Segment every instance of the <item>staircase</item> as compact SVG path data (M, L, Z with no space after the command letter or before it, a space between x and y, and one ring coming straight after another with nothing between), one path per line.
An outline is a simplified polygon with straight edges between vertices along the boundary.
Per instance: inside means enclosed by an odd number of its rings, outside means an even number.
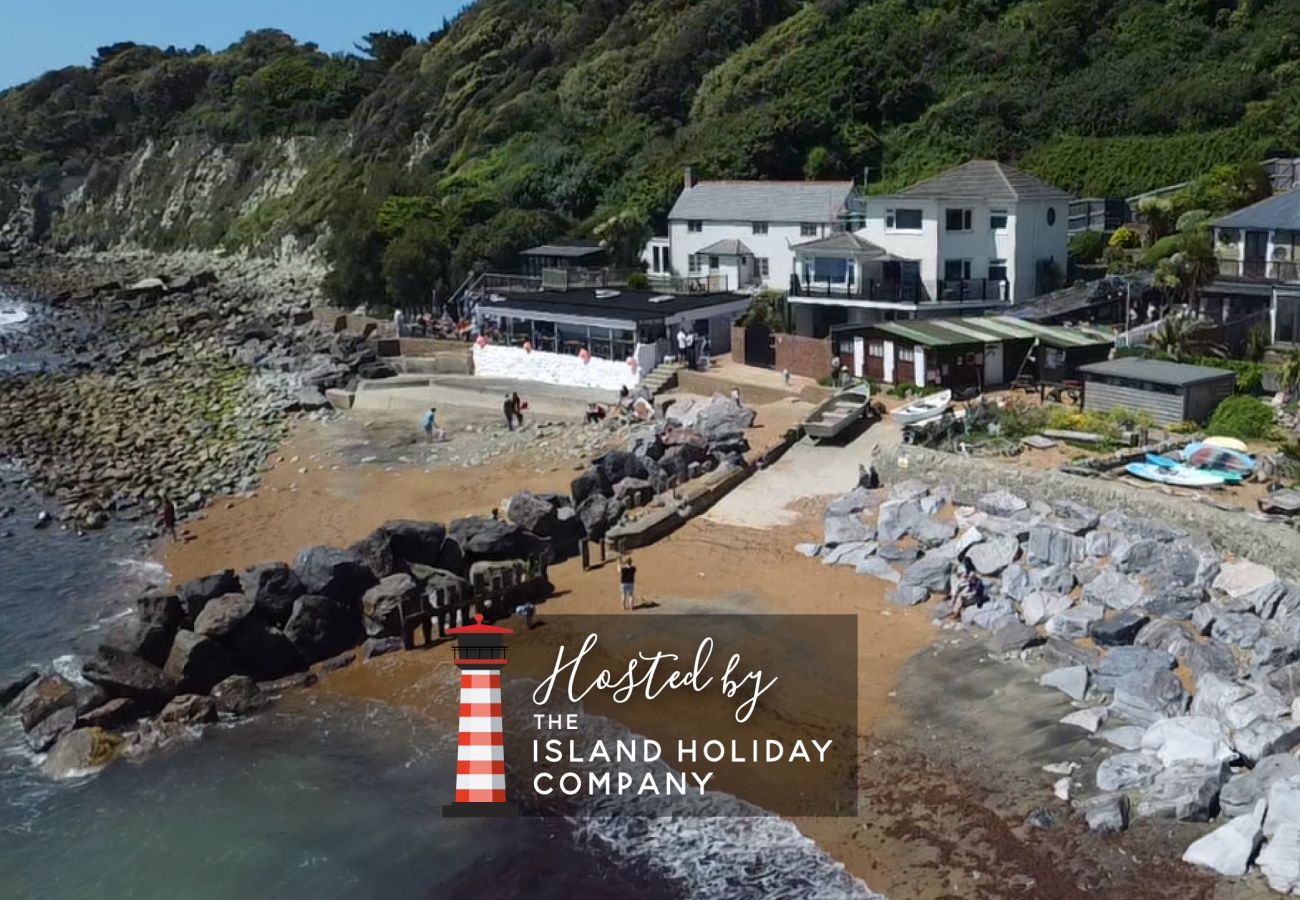
M662 363L654 368L641 384L650 391L652 396L656 396L661 393L677 386L679 373L687 368L684 364L678 362Z

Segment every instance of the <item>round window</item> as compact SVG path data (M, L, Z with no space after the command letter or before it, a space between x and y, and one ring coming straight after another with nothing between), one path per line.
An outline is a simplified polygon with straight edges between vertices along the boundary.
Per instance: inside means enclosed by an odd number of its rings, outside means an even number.
M1050 226L1054 225L1056 220L1056 213L1055 208L1049 207L1047 210L1047 224Z

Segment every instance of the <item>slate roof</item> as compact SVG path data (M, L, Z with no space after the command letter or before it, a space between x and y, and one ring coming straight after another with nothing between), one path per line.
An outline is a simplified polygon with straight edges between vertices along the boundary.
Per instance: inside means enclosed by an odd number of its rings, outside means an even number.
M1228 378L1236 378L1231 370L1163 361L1130 357L1089 364L1080 367L1080 371L1090 375L1121 378L1179 387Z
M669 214L669 220L704 220L746 222L834 223L854 188L853 182L743 181L701 181L688 190L683 190Z
M1300 187L1271 197L1215 220L1214 225L1219 227L1300 230Z
M980 317L946 318L898 321L873 324L872 329L915 343L935 347L955 346L972 344L995 343L1007 340L1038 340L1045 345L1062 348L1108 345L1113 342L1113 336L1100 330L1084 326L1047 326L1006 316L985 316Z
M1012 166L992 160L971 160L897 192L894 196L932 199L959 198L974 198L998 201L1041 200L1067 201L1072 199L1069 194Z
M854 233L845 231L793 245L792 250L799 251L837 252L852 254L857 257L869 260L884 260L899 259L887 251Z
M696 251L696 255L709 255L730 256L753 255L751 250L741 241L734 239L723 239Z

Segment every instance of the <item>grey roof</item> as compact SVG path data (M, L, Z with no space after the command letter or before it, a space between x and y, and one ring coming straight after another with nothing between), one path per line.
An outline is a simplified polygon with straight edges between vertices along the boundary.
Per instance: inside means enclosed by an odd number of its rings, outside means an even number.
M1071 200L1069 194L1012 166L992 160L971 160L897 192L896 196L938 199L957 197L1007 201L1030 200Z
M672 220L691 220L835 223L854 186L852 181L833 182L749 181L702 181L680 194L669 215Z
M870 260L890 260L899 258L855 233L846 231L834 233L825 237L814 239L793 245L794 251L816 251L850 253L859 258Z
M1229 370L1164 361L1129 357L1089 364L1079 367L1085 374L1136 380L1171 386L1187 386L1226 378L1235 379L1234 373Z
M708 255L731 256L752 255L752 251L741 241L734 239L723 239L696 251L696 255Z
M1219 227L1300 230L1300 187L1271 197L1218 219L1213 224Z
M577 258L604 252L604 248L598 244L587 244L547 244L522 251L521 255L530 256L571 257Z

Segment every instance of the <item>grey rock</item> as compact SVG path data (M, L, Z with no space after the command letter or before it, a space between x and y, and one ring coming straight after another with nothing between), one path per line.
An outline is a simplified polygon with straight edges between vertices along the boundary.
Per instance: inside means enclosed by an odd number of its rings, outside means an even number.
M1191 705L1191 713L1195 716L1202 716L1222 720L1224 709L1253 695L1250 689L1216 673L1207 673L1196 680L1196 692Z
M188 726L195 726L215 722L218 718L216 704L211 697L193 694L182 694L172 699L158 715L158 722L165 724Z
M800 543L795 546L795 551L808 558L816 558L822 553L823 545L819 543Z
M1133 725L1123 725L1100 732L1098 736L1115 746L1127 751L1139 750L1146 731L1145 727Z
M136 599L136 619L141 622L159 626L170 634L180 629L185 617L185 610L179 596L172 594L153 592L144 594Z
M980 606L965 606L961 612L961 623L989 631L995 631L1008 624L1018 623L1018 619L1014 610L1009 601L1001 600L987 603Z
M1261 799L1249 812L1235 817L1231 821L1192 843L1181 857L1186 862L1213 870L1225 876L1243 876L1263 840L1262 826L1267 802Z
M898 501L919 500L930 494L930 488L924 483L917 479L906 479L894 484L889 490L889 499Z
M1213 603L1203 603L1193 610L1191 621L1198 634L1204 635L1209 634L1217 617L1222 611L1218 605Z
M1078 814L1082 816L1090 830L1099 833L1116 833L1124 831L1128 826L1130 811L1130 802L1127 795L1118 792L1099 795L1079 802L1076 807Z
M1271 755L1288 752L1300 744L1300 728L1289 721L1282 721L1259 719L1242 729L1234 732L1232 738L1234 747L1245 761L1252 764Z
M1293 613L1292 604L1289 599L1290 587L1283 582L1276 579L1239 598L1239 602L1246 604L1262 618L1273 618L1280 608L1289 613Z
M1097 527L1100 517L1098 512L1091 507L1073 500L1061 500L1052 504L1052 512L1054 516L1054 525L1074 535L1081 535Z
M1152 540L1122 540L1112 549L1111 558L1112 565L1120 572L1127 574L1137 573L1153 566L1160 558L1162 545Z
M251 599L258 612L273 626L282 627L291 613L293 602L304 593L304 588L293 569L282 562L268 562L249 567L240 575L240 583L246 596Z
M1289 702L1300 696L1300 661L1283 667L1267 675L1265 680L1268 685L1279 693L1284 701Z
M1300 825L1300 776L1288 776L1274 779L1268 789L1268 813L1265 820L1264 829L1266 836L1273 837L1281 827Z
M866 575L895 583L896 584L901 580L898 572L884 560L877 557L871 557L864 560L857 565L855 572L860 575Z
M855 514L840 516L827 516L824 520L824 545L828 547L834 547L840 544L849 543L858 543L870 541L875 538L875 530L865 523Z
M1031 591L1029 573L1019 564L1013 563L1004 569L1001 576L1001 589L1003 594L1011 600L1020 601Z
M116 759L122 741L98 727L76 728L61 738L42 764L42 771L46 776L56 780L84 777L102 769Z
M1158 619L1153 619L1140 629L1133 641L1137 645L1166 652L1175 657L1181 656L1193 639L1187 630L1177 622Z
M897 541L909 532L925 516L917 500L891 500L880 505L877 521L877 530L882 541Z
M889 602L904 606L914 606L929 600L930 592L925 586L901 584L896 589L886 592L886 598Z
M1036 626L1068 610L1074 602L1070 595L1035 591L1024 598L1021 605L1021 614L1026 625Z
M1097 650L1083 647L1076 644L1071 641L1055 636L1049 636L1044 645L1043 651L1045 659L1063 665L1084 665L1090 669L1099 662L1101 655Z
M826 551L822 559L823 564L856 567L875 555L879 545L869 542L857 542L841 543Z
M301 551L295 561L294 568L305 590L312 594L325 596L357 608L362 594L378 581L360 555L352 551L326 546L315 546Z
M1073 571L1069 567L1055 566L1033 567L1028 573L1030 590L1034 590L1065 594L1072 592L1076 582Z
M8 680L0 684L0 710L4 709L17 698L33 683L40 677L39 671L31 670Z
M581 502L576 510L587 537L594 541L602 540L610 529L618 523L625 511L622 502L594 493Z
M999 574L1014 562L1019 552L1019 544L1013 537L997 536L971 546L965 555L980 575L991 576Z
M1027 556L1031 563L1038 566L1068 566L1082 561L1085 557L1086 545L1082 539L1047 525L1038 525L1030 529L1027 547Z
M176 687L160 668L140 658L108 646L101 646L94 657L84 663L82 673L87 680L104 688L112 697L126 697L136 701L145 713L159 709L176 693Z
M1021 623L1011 622L998 629L988 641L987 646L990 652L996 655L1018 652L1031 646L1042 643L1043 637L1033 628Z
M363 644L360 653L363 661L403 650L404 646L401 637L379 637L367 639Z
M1205 592L1202 588L1179 585L1163 581L1152 583L1152 591L1144 603L1144 609L1154 617L1183 621L1190 620L1195 609L1203 602Z
M941 555L954 560L961 558L974 546L984 540L984 536L976 527L968 527L955 537L944 544L935 551Z
M923 546L929 548L937 548L954 538L956 532L956 526L950 522L940 522L930 518L921 518L910 530L910 534Z
M890 562L909 563L917 559L921 553L916 547L902 545L896 542L881 542L878 547L877 553L883 559Z
M1114 713L1136 724L1150 725L1160 719L1181 715L1187 707L1188 697L1182 684L1172 672L1167 670L1145 670L1125 676L1115 683L1111 708Z
M1264 631L1263 623L1254 613L1226 613L1216 617L1211 629L1211 635L1216 640L1246 649L1252 648L1263 635Z
M1086 666L1078 665L1059 668L1046 673L1040 677L1039 683L1044 686L1057 688L1073 700L1082 701L1087 693L1089 681L1089 674Z
M1152 755L1138 751L1121 753L1108 757L1101 762L1096 773L1096 780L1098 788L1103 791L1125 791L1149 786L1164 766Z
M1222 813L1228 816L1237 816L1249 811L1260 799L1266 799L1273 784L1300 775L1300 759L1289 753L1280 753L1266 756L1258 761L1252 769L1233 776L1222 789L1219 800Z
M69 706L54 711L28 730L25 736L27 744L34 752L41 753L53 746L60 737L69 732L76 726L78 717L76 708Z
M235 593L216 598L207 604L196 618L194 628L195 632L205 637L220 640L228 637L254 613L254 601L242 593Z
M1101 607L1089 604L1083 604L1055 614L1045 622L1045 628L1048 634L1065 639L1074 639L1086 637L1093 622L1101 619L1104 613Z
M140 710L135 701L125 697L112 699L103 704L80 715L77 721L78 727L87 727L109 729L126 728L140 717Z
M1234 600L1247 596L1262 587L1268 586L1277 581L1277 577L1274 571L1266 566L1249 560L1225 563L1220 566L1220 571L1213 581L1212 590Z
M15 710L20 719L25 730L30 731L38 726L43 720L64 708L73 708L75 713L76 699L76 687L62 676L57 674L51 674L32 680L19 696L15 704Z
M1131 610L1125 610L1105 619L1093 622L1090 627L1090 635L1096 644L1103 646L1116 646L1132 644L1140 631L1149 622L1146 616Z
M314 663L350 649L360 643L364 635L361 617L352 607L326 596L309 594L299 598L295 603L294 611L283 632L306 664Z
M1144 591L1140 584L1114 570L1106 570L1083 589L1082 598L1084 602L1105 606L1112 609L1125 610L1141 605L1145 598Z
M901 577L900 586L921 586L932 592L946 595L949 591L949 582L953 564L951 560L936 554L930 554L909 565Z
M199 614L207 603L220 596L239 592L242 588L233 570L227 569L212 575L190 580L180 586L178 594L185 611L186 618L192 622Z
M1283 667L1300 659L1300 647L1292 637L1266 634L1254 643L1252 650L1251 664L1254 669L1269 671Z
M834 516L855 514L865 510L875 510L886 498L886 492L882 489L872 490L862 487L858 487L833 501L827 506L826 515Z
M413 602L419 598L419 587L410 575L399 573L381 579L378 584L366 591L362 598L362 612L365 618L365 631L370 637L401 636L401 607L404 602Z
M1227 731L1221 723L1214 718L1192 715L1175 717L1158 721L1149 726L1143 737L1142 748L1144 752L1153 753L1165 767L1179 765L1216 765L1233 760L1235 756Z
M1172 766L1158 773L1149 790L1138 804L1138 815L1145 817L1173 818L1183 821L1209 821L1217 809L1218 794L1228 775L1226 763L1216 766Z
M591 496L611 497L613 492L612 485L606 473L599 466L591 466L570 484L570 493L575 507L580 507Z
M991 516L1009 518L1028 509L1028 503L1021 498L1005 490L983 494L975 503L976 509Z
M1093 531L1086 535L1085 544L1085 552L1090 558L1098 559L1109 555L1115 543L1115 538L1113 532L1103 531Z
M130 654L138 656L155 665L160 665L165 661L170 649L173 633L160 624L144 621L138 618L133 617L120 620L112 624L105 635L104 644L114 647Z
M211 696L218 710L232 715L243 716L266 706L270 701L252 678L244 675L233 675L216 684L211 691Z
M1300 828L1290 822L1278 828L1258 856L1256 861L1270 888L1280 893L1295 893L1300 887Z
M219 682L234 673L234 663L228 652L216 641L191 631L181 630L177 634L167 661L163 668L164 675L177 686L177 690L182 693L206 694Z
M1215 643L1191 643L1186 647L1182 660L1197 680L1208 674L1213 673L1227 678L1235 677L1239 668L1237 660L1228 647Z

